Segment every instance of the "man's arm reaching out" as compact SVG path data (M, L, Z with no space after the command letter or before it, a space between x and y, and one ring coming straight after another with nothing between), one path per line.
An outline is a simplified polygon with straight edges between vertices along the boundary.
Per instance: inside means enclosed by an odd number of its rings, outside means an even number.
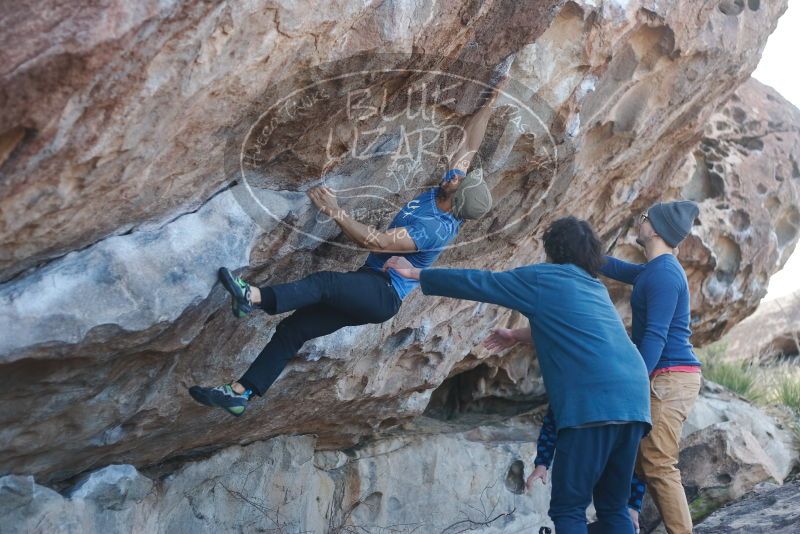
M393 256L384 264L384 270L392 269L402 277L419 280L424 294L442 296L495 304L519 311L527 316L534 313L537 299L535 273L532 269L522 267L510 271L498 272L469 269L421 269L413 267L407 259L399 256Z
M321 212L332 218L348 237L357 244L373 252L394 253L403 253L414 252L418 249L407 229L402 227L393 228L385 231L380 231L373 227L362 223L356 220L342 208L338 206L335 195L329 188L320 186L308 190L308 196Z
M610 256L606 256L604 265L600 268L600 273L606 277L628 284L633 284L638 276L644 269L645 265L627 262L614 258Z

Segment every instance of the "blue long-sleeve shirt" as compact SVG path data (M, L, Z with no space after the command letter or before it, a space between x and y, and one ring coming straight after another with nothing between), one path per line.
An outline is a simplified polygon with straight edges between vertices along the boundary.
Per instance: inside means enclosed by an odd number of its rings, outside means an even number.
M539 436L537 440L537 454L533 464L536 466L542 465L549 470L552 464L555 453L557 438L557 433L555 419L552 409L549 407L544 417ZM646 491L646 484L634 474L632 477L630 494L628 503L628 507L640 512Z
M424 269L420 276L422 293L497 304L519 311L529 320L545 386L556 418L558 429L608 421L651 422L648 376L641 357L628 336L604 285L581 268L570 264L537 264L504 272L452 269Z
M671 254L663 254L644 264L633 264L609 257L601 270L602 274L608 277L633 286L630 302L632 310L632 327L631 336L645 363L649 374L656 369L675 366L700 366L701 364L693 352L690 340L691 335L690 322L690 297L687 278L685 272L675 256Z

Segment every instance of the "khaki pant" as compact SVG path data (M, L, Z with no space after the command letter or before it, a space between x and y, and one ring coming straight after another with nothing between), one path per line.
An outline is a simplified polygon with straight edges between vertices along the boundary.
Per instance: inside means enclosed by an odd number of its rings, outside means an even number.
M692 522L678 467L679 445L683 425L698 396L701 383L701 373L665 372L651 379L650 390L652 430L640 443L636 472L646 480L648 491L651 495L660 513L668 534L692 534Z

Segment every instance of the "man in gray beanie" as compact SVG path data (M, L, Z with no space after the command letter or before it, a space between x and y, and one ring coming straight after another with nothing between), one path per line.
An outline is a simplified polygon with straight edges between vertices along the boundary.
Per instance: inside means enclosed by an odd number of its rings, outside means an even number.
M688 235L699 212L697 205L689 200L655 204L639 216L637 243L643 247L648 261L644 264L633 264L609 257L600 272L608 277L634 286L631 296L632 318L632 338L643 358L651 380L650 390L652 430L641 442L636 471L640 479L644 479L664 522L667 532L671 534L691 534L692 522L677 464L682 426L698 396L701 382L700 368L701 364L693 352L690 340L690 297L687 277L673 251ZM632 513L636 524L639 517Z
M398 313L402 300L420 283L383 270L384 264L391 256L401 254L417 267L429 267L456 236L466 219L480 219L491 209L491 195L479 169L466 174L483 140L499 87L507 78L513 55L498 66L490 86L481 97L482 106L466 120L463 138L448 162L448 169L437 187L428 188L403 206L384 231L358 221L338 205L334 192L325 187L313 187L307 194L316 207L335 222L349 239L370 252L363 267L351 272L321 271L292 282L257 287L249 284L223 267L219 269L219 280L231 295L233 313L238 319L258 308L271 315L294 312L279 322L271 339L241 378L216 387L191 386L188 393L198 402L206 406L222 408L237 417L243 414L252 395L263 396L306 341L330 334L346 326L383 323Z

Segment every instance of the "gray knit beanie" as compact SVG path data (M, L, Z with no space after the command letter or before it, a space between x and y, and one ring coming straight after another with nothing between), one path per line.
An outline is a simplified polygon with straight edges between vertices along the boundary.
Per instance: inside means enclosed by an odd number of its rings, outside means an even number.
M674 248L687 237L691 230L694 221L699 213L699 209L696 203L691 201L674 201L676 202L660 203L656 204L649 208L647 215L655 232L670 246Z
M483 179L482 169L478 168L470 172L460 183L454 198L453 215L461 219L479 219L489 212L492 206L492 198L491 193L487 185Z

